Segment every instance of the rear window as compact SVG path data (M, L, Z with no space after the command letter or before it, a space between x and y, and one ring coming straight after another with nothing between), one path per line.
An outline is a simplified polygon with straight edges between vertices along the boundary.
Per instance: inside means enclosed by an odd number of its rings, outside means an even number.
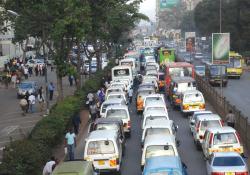
M116 92L122 92L121 89L108 89L107 93Z
M201 124L200 130L205 130L210 127L220 127L221 125L220 126L220 121L218 120L209 120L207 121L202 121Z
M89 142L87 150L87 154L89 155L100 154L111 154L115 153L115 149L114 145L112 141L104 140L106 141L102 140L104 141L93 141Z
M149 105L151 103L159 102L161 104L165 102L161 99L163 98L157 97L147 97L145 101L145 106Z
M213 144L216 145L231 144L233 144L238 143L237 139L235 135L235 133L221 133L219 134L215 134L214 137Z
M154 94L154 90L145 90L141 91L137 94L140 96L148 96L146 95Z
M201 93L193 93L191 94L186 94L184 97L184 103L193 103L200 102L204 102L204 99Z
M148 107L147 106L146 111L149 111L153 113L154 111L158 113L159 112L165 113L165 108L161 107ZM146 113L146 112L145 111L145 113Z
M159 134L166 135L170 134L170 132L168 128L150 128L146 130L146 132L145 137L149 135L154 135Z
M243 161L240 157L231 156L229 157L215 157L213 162L213 166L231 166L229 167L234 166L243 166L245 165Z
M105 113L108 106L115 105L115 103L110 103L106 104L103 104L102 109L102 113ZM118 104L118 103L117 102L117 104Z
M110 124L112 123L108 124L97 124L96 129L97 130L119 130L118 126L115 124Z
M109 118L114 118L123 119L127 119L128 117L127 111L123 109L110 109L112 110L108 110L107 113L106 117Z
M146 149L146 158L154 157L159 156L175 156L175 152L173 146L171 145L165 146L167 145L151 145L153 146L148 146Z
M147 126L148 122L149 122L155 119L166 119L166 116L150 116L152 117L147 117L145 123Z
M117 98L121 99L125 98L121 95L110 95L109 94L108 99L116 99Z

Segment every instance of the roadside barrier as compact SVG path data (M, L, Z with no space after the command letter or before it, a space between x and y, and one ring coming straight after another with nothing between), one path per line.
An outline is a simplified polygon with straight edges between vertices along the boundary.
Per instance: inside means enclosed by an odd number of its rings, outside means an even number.
M239 109L238 109L233 105L223 96L218 92L205 80L200 76L196 74L196 80L198 88L199 89L214 108L217 113L218 113L224 120L230 109L235 114L236 118L236 124L235 129L239 132L240 136L245 148L250 151L250 124L248 120L248 117L244 116Z

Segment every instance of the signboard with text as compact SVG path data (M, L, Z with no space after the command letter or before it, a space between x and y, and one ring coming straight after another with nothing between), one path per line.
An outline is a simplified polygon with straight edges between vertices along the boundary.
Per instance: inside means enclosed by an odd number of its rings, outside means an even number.
M213 64L228 64L229 62L230 44L230 33L213 33L212 36L212 60Z
M179 0L160 0L160 9L164 9L176 7L177 3L178 5Z

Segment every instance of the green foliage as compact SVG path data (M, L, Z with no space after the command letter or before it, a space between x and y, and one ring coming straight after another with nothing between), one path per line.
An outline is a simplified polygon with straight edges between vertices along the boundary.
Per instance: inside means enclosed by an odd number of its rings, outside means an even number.
M250 26L250 0L222 0L222 32L230 32L232 50L241 51L248 50L250 46L249 40L250 40L249 30ZM204 0L199 3L195 9L194 15L196 27L201 34L207 36L211 36L211 33L216 33L220 32L220 20L219 16L220 8L219 9L220 4L218 1L208 0Z

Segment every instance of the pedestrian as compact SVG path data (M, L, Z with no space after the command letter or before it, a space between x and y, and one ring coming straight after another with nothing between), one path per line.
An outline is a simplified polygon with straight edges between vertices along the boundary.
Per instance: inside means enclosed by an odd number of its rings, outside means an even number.
M49 93L49 97L50 101L53 100L53 96L55 88L54 84L52 83L54 82L50 82L49 86L48 87Z
M34 113L35 109L35 100L36 100L34 95L32 92L28 99L29 101L29 108L31 113Z
M73 118L72 121L72 122L74 129L75 134L78 135L79 130L79 126L81 123L80 114L78 113L76 113Z
M74 150L76 146L76 138L75 133L74 133L72 128L70 128L66 134L65 137L65 147L67 147L67 152L69 156L69 160L71 161L74 160Z
M28 69L25 65L24 69L24 73L25 79L28 79Z
M16 73L13 73L11 79L12 84L13 82L13 88L16 88L17 77Z
M39 70L38 65L36 65L35 68L35 75L38 76Z
M38 67L40 77L41 75L42 77L42 64L39 64Z
M89 92L91 93L88 93L87 98L88 99L86 103L87 105L91 105L89 104L91 103L94 101L94 97L93 93Z
M56 157L51 157L50 159L45 165L43 169L43 174L41 175L51 175L53 171L53 170L57 164L59 162L54 158Z
M137 109L138 109L142 110L143 108L143 100L141 96L139 96L137 100Z
M130 105L132 103L133 93L133 89L131 87L128 91L129 101Z
M29 76L31 77L33 73L33 67L29 66L28 69Z
M28 103L26 99L24 98L23 97L20 101L20 103L19 103L22 111L22 115L25 115L28 107Z
M42 67L42 75L45 76L46 70L46 68L44 64Z
M24 98L26 99L27 103L26 113L28 113L29 107L29 97L30 95L28 91L26 91Z
M89 107L89 111L91 119L91 121L95 121L96 117L97 119L97 115L98 109L96 104L94 101L90 103Z
M70 85L71 86L73 86L73 79L74 79L73 75L69 75L68 78Z
M43 112L44 108L45 100L43 93L43 90L41 86L39 89L39 90L37 98L38 98L40 112Z
M104 102L105 98L105 92L104 88L101 88L101 90L99 90L97 94L98 94L98 98L100 103L100 105Z
M235 116L232 111L233 110L229 110L229 112L226 116L225 120L227 123L227 125L233 128L235 127L235 125L236 121Z

